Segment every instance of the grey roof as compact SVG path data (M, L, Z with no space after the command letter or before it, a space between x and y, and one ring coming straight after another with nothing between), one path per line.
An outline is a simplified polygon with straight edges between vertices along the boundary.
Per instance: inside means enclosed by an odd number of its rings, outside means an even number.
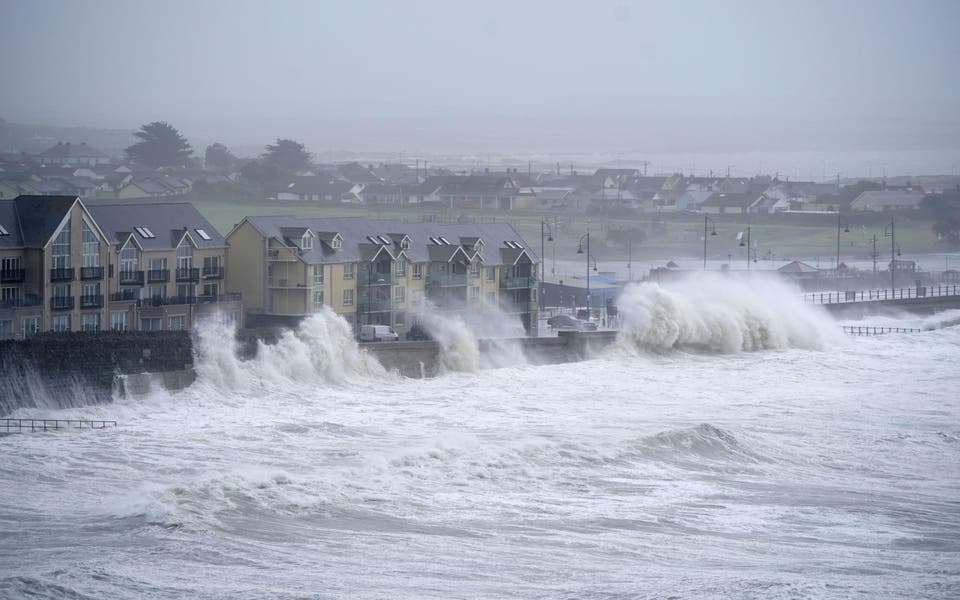
M125 233L135 231L137 227L146 228L154 234L154 238L146 238L138 234L137 241L145 250L168 249L173 248L182 238L186 229L199 248L226 246L224 238L213 226L192 204L184 202L157 202L148 200L122 204L112 201L88 200L85 204L99 226L112 243L120 243L126 240ZM211 239L206 241L198 234L197 229L204 231Z
M42 248L46 244L78 198L74 196L38 196L22 195L12 199L0 200L0 223L9 235L0 235L0 247L8 248L17 247Z
M747 193L736 193L714 192L705 200L699 205L702 207L748 207L754 203L757 199L758 195Z
M801 261L793 261L776 269L782 273L814 273L819 272L819 269Z
M461 242L462 238L478 238L484 241L483 263L489 265L506 264L499 252L497 248L508 248L506 241L517 242L526 248L527 244L508 223L476 223L456 224L414 223L392 220L376 220L358 217L330 218L301 218L290 216L253 216L244 218L266 238L283 240L282 230L286 228L307 227L316 232L319 238L327 243L314 245L313 249L302 252L301 257L308 264L358 262L370 259L364 245L371 245L370 237L384 236L389 242L387 249L396 257L399 253L399 244L403 235L389 232L403 231L410 240L410 248L403 252L411 262L427 262L435 260L448 260L457 249L462 249ZM335 233L340 233L344 241L340 249L333 250L328 243ZM450 244L435 244L430 238L444 237ZM527 253L533 262L538 262L538 257L527 247Z
M861 193L851 204L851 208L855 209L873 207L913 207L918 205L924 198L924 194L917 191L884 190L880 191L866 191Z
M40 153L39 156L46 158L109 158L109 156L101 151L92 147L88 146L85 143L77 144L68 143L60 143Z

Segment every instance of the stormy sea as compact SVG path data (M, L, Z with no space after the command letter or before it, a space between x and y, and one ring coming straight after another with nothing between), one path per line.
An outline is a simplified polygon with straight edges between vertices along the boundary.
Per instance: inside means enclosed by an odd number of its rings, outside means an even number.
M386 370L356 344L349 326L333 313L320 312L245 363L237 359L227 327L210 323L195 334L197 382L182 392L162 391L94 406L19 410L8 416L117 420L117 428L0 436L0 598L960 598L960 310L925 317L891 313L869 324L917 328L918 332L860 337L844 336L841 324L785 287L709 281L664 288L644 283L623 294L618 341L585 362L536 366L508 343L493 346L499 358L482 356L467 325L456 320L435 331L446 356L440 377L408 380Z

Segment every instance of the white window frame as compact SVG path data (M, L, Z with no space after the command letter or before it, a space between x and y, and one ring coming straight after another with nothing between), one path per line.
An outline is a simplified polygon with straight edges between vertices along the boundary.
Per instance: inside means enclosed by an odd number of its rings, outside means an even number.
M343 294L343 306L352 306L354 303L354 289L344 289Z
M354 278L354 265L351 263L344 263L343 268L343 278L346 280Z
M403 286L396 286L394 290L394 299L396 304L401 304L405 303L406 299L406 288Z

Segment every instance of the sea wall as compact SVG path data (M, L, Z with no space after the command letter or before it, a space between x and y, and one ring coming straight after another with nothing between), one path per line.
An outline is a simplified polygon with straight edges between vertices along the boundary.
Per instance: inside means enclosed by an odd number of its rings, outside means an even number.
M141 390L144 386L136 382L136 375L146 373L164 373L171 386L184 387L193 381L191 340L189 331L166 332L108 332L41 334L25 341L8 340L0 341L0 416L20 407L62 408L110 401L116 385L121 386L120 392ZM133 390L127 390L127 381L132 379Z

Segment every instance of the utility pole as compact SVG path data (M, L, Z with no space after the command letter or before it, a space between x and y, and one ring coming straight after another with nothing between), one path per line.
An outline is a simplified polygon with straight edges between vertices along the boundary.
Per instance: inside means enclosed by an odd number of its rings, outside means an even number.
M875 233L872 238L872 251L873 269L873 273L876 277L877 273L877 261L878 257L877 248L877 237Z

